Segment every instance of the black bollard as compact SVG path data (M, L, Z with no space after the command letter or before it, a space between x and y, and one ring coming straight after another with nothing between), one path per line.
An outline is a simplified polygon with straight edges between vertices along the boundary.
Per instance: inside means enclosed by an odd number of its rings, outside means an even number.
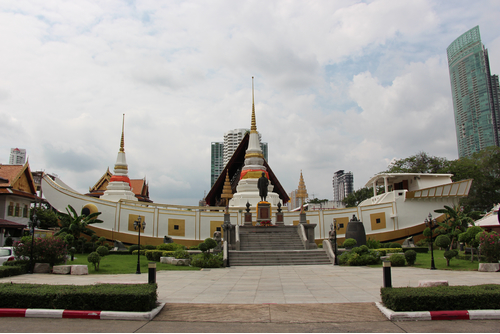
M149 262L148 265L148 282L149 284L153 284L156 283L156 262Z
M385 287L392 288L391 269L391 262L389 261L383 261L383 287Z

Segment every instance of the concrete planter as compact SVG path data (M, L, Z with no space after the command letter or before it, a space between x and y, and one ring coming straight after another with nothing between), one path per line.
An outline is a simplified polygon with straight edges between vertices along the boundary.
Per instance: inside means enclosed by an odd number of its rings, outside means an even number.
M500 270L500 264L498 263L479 263L479 266L478 271L481 272L496 272Z

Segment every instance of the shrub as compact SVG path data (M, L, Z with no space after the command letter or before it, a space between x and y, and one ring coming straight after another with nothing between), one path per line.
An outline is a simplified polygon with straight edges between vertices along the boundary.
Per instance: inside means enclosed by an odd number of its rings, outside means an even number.
M417 257L417 253L415 251L411 250L407 250L404 254L404 256L408 265L412 266L415 262Z
M33 242L33 259L34 263L39 262L49 263L52 266L59 263L63 263L65 261L67 253L67 245L65 241L55 237L51 237L49 238L35 238ZM16 242L14 245L14 253L17 259L27 258L31 257L32 239L27 243Z
M216 247L217 247L217 243L214 239L210 238L206 238L204 242L207 246L209 253L211 248L212 249Z
M449 250L444 252L444 257L446 258L447 262L447 266L449 266L450 260L458 255L458 251L456 250Z
M199 250L198 246L191 246L190 245L189 250Z
M102 247L106 241L106 238L103 236L102 236L98 239L98 242Z
M146 245L145 244L144 249L149 250L153 250L157 249L156 246L150 245Z
M147 250L146 252L146 250L142 250L138 251L139 250L134 250L132 253L132 255L137 255L139 251L140 253L140 255L146 255Z
M193 256L191 261L191 265L196 267L205 268L218 268L222 266L223 265L222 252L218 254L210 254L212 253L204 254L198 254Z
M394 254L390 256L388 260L391 262L391 266L396 267L400 267L405 266L405 256L400 254Z
M69 245L67 246L72 246L74 243L75 239L73 235L70 235L68 234L64 236L63 240L65 240L65 242ZM59 236L60 238L60 235Z
M360 247L356 247L351 250L340 255L339 260L339 264L344 265L355 266L359 266L371 264L375 264L380 263L380 252L368 249L367 245L363 245Z
M11 247L13 244L13 240L11 236L9 236L5 239L4 246L9 247Z
M177 249L173 254L173 256L177 259L189 259L190 257L189 253L186 251L181 249Z
M383 248L391 248L391 243L389 242L387 243L385 243L380 246Z
M384 306L396 312L419 311L471 310L478 309L500 309L500 303L497 302L500 298L500 285L488 284L487 285L467 286L449 286L427 287L381 288L381 298Z
M164 251L155 249L156 250L144 250L146 258L150 261L152 261L159 262L161 257L163 256Z
M352 238L349 238L344 241L343 246L345 248L351 248L355 246L356 246L357 242L356 240Z
M162 257L173 257L173 254L176 252L174 251L162 251Z
M94 244L91 242L85 242L83 245L83 253L88 253L92 252L94 248Z
M99 284L82 286L74 285L23 284L4 283L0 285L0 308L31 308L54 309L85 310L100 310L146 312L154 309L157 305L157 284Z
M99 266L101 258L101 257L97 252L93 252L89 254L87 258L88 262L93 264L94 265L94 269L97 271L99 270Z
M318 244L318 248L321 248L319 249L323 248L323 244L321 243L322 244Z
M129 253L133 254L133 252L139 249L139 246L137 245L131 245L128 249Z
M0 266L0 278L3 277L17 276L18 275L26 274L27 270L27 266Z
M156 246L156 249L166 251L174 251L178 249L183 247L182 245L174 243L170 243L166 244L161 244Z
M400 248L402 247L401 244L397 243L393 242L395 243L390 243L389 249L390 248Z
M203 242L198 245L198 249L202 251L204 253L208 251L208 246Z
M443 249L447 249L450 245L451 241L449 237L447 235L441 234L435 239L435 243L437 247L439 247Z
M366 242L367 247L371 249L376 249L381 248L381 245L379 241L368 238L368 240Z
M103 246L99 246L96 250L96 251L99 255L99 256L103 257L109 254L109 249L107 247Z
M19 266L27 268L25 269L27 270L29 266L30 262L29 260L25 259L21 260L17 260L5 262L4 261L3 266ZM1 265L0 267L1 269Z
M500 236L495 232L489 233L485 231L477 234L475 239L478 239L481 253L483 255L486 257L486 261L490 263L496 262L497 264L500 259L500 247L499 240Z

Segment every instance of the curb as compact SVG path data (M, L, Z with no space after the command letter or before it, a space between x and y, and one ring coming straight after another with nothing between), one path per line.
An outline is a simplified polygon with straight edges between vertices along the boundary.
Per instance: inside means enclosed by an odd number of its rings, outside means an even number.
M73 310L49 309L28 309L6 308L0 308L0 317L15 317L38 318L69 318L90 319L113 320L151 320L161 311L165 304L166 303L161 303L158 307L148 312L136 312L114 311L95 311Z
M396 312L389 309L384 306L379 302L374 303L384 315L391 321L416 321L439 320L500 320L500 310L474 310L466 311L468 310L446 311L431 311L409 312Z

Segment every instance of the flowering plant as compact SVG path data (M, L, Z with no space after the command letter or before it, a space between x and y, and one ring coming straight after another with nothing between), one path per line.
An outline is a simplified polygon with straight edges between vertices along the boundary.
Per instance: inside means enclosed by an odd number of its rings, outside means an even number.
M272 225L271 221L261 221L260 224L260 226L272 226Z
M55 264L64 262L67 252L67 245L65 241L56 237L51 237L47 238L35 238L33 244L33 262L47 262L52 266ZM32 242L30 241L25 243L17 242L14 245L14 252L18 260L19 259L28 259L31 255L31 250Z
M497 263L500 259L500 245L499 241L500 237L496 232L489 232L484 231L477 234L476 238L478 239L479 243L479 247L481 254L485 256L488 263Z

